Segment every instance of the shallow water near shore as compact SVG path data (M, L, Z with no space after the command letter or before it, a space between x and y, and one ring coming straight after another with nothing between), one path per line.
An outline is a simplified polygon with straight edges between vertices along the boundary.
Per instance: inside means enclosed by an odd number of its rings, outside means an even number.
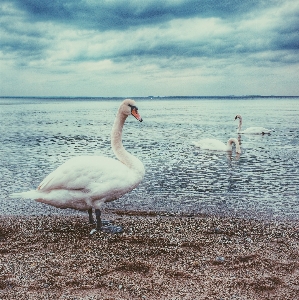
M174 213L228 215L265 218L299 219L299 98L249 98L181 99L147 98L136 100L139 111L145 122L139 123L133 118L128 118L124 129L123 142L126 149L141 160L145 164L146 174L144 180L135 190L119 199L106 205L107 209L159 211ZM69 158L79 155L103 155L114 157L110 144L110 131L121 99L10 99L1 98L0 103L1 156L0 161L0 215L74 214L74 210L62 210L30 200L10 199L8 194L36 188L44 177ZM202 150L193 146L192 141L208 138L215 138L225 143L231 136L241 140L241 154ZM237 113L243 115L243 129L254 126L261 126L272 130L271 135L237 135L237 122L233 119Z

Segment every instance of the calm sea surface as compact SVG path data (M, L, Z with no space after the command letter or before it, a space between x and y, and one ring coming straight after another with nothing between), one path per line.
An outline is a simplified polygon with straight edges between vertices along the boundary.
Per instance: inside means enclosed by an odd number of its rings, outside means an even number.
M201 213L268 218L299 219L299 98L193 99L151 99L136 100L139 111L145 122L140 123L132 117L127 119L124 130L123 141L127 150L138 157L145 164L146 174L144 180L135 190L116 201L106 204L109 209L132 209L165 211L170 212ZM72 214L74 210L62 210L30 200L10 199L9 193L35 189L45 176L69 158L79 155L103 155L114 157L110 145L110 133L116 112L121 100L101 99L9 99L1 98L0 103L0 215L23 214L31 215L46 214ZM231 153L202 150L193 146L190 142L206 138L214 138L225 142L231 137L240 138L242 153L238 156L234 151ZM271 135L237 135L237 122L233 119L237 113L243 116L243 129L253 126L261 126L273 130Z

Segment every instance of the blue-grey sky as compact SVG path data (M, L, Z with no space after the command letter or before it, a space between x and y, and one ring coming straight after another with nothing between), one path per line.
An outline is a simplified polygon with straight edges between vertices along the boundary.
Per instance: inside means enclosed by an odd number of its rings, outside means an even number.
M299 95L299 0L252 0L248 1L234 0L102 0L0 0L0 55L1 61L0 96L124 96L217 95Z

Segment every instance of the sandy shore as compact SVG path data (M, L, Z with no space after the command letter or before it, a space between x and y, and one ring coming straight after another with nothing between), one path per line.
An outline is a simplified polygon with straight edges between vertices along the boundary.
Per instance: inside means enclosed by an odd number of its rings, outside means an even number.
M90 236L89 232L94 226L88 224L88 216L50 216L18 218L14 217L0 217L0 299L195 299L299 299L299 222L287 223L270 223L232 218L204 217L177 217L140 214L123 214L119 212L108 217L124 227L124 233L115 235L99 233Z

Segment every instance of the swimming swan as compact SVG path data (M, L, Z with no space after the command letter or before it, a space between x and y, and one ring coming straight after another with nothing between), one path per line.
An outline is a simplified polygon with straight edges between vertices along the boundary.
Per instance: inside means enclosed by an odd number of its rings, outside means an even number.
M200 147L201 149L219 151L232 151L232 144L234 143L236 147L236 153L241 153L241 150L240 145L237 139L235 138L231 138L227 141L227 145L222 142L218 140L214 139L207 138L199 141L195 141L191 143L197 147Z
M259 127L252 127L248 128L245 130L241 131L242 122L242 118L239 114L235 116L235 121L238 117L239 121L238 130L237 132L240 134L262 134L262 135L266 134L270 134L271 130L265 129L267 128Z
M12 194L11 197L31 198L37 201L60 208L70 208L78 210L87 210L89 214L89 222L94 223L91 209L95 209L97 224L96 229L91 230L91 234L98 230L102 230L108 232L122 232L121 226L108 226L102 227L101 214L100 209L103 203L115 200L137 187L144 177L145 171L144 167L141 161L126 151L122 143L122 132L123 126L127 117L132 114L138 121L142 122L142 118L139 114L134 100L126 99L121 104L118 110L111 133L111 145L114 153L118 160L102 156L80 156L71 158L60 166L46 177L40 184L36 190Z

